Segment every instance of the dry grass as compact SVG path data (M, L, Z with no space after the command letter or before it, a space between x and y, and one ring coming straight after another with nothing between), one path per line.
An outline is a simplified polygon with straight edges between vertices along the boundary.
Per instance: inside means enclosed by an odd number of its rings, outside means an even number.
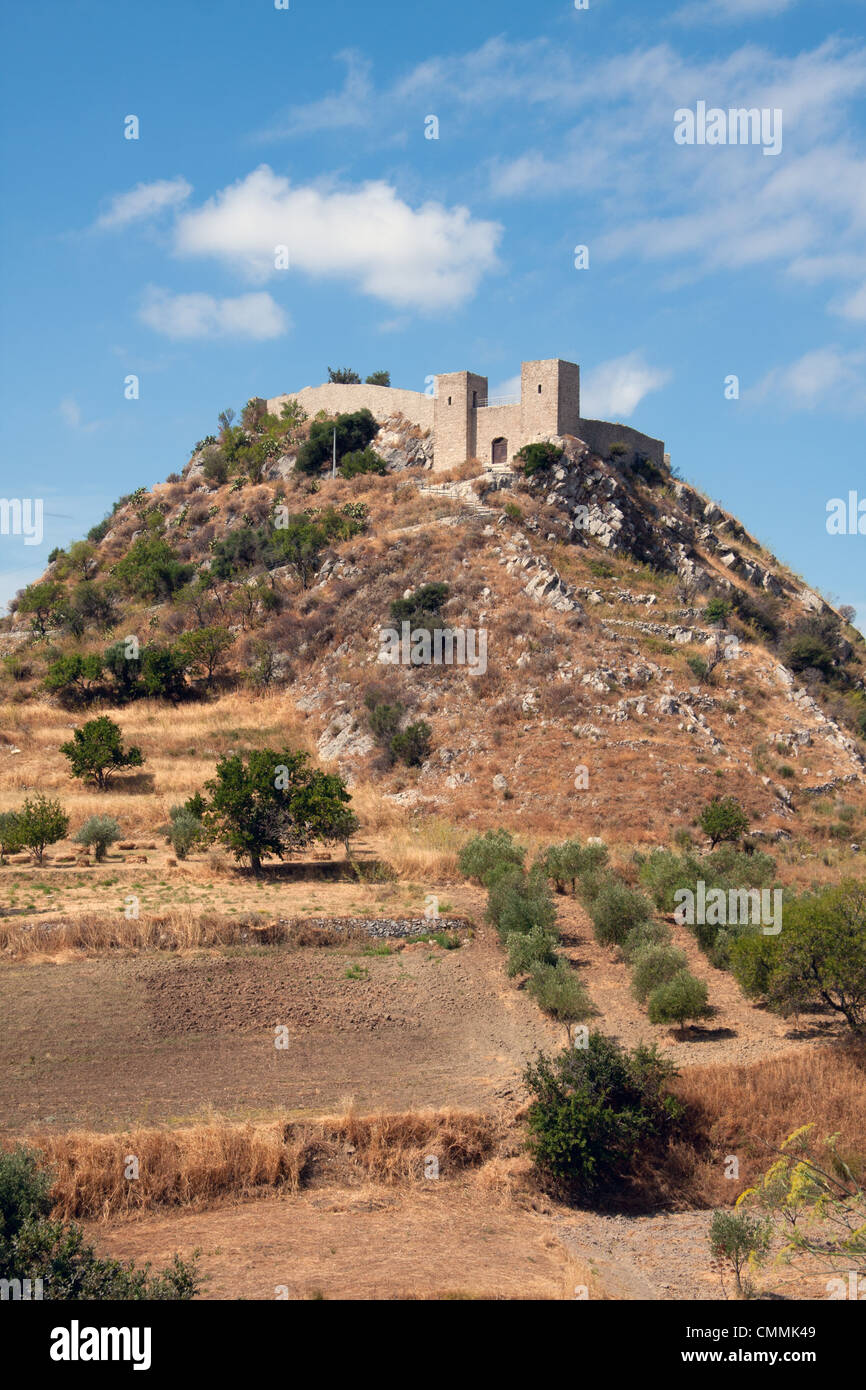
M425 1163L431 1155L438 1160L440 1177L452 1176L481 1164L503 1138L504 1126L493 1117L447 1110L357 1117L349 1108L344 1115L311 1122L278 1121L267 1125L233 1125L221 1120L182 1129L137 1129L115 1135L76 1130L59 1135L35 1133L29 1141L42 1152L45 1164L54 1172L55 1215L67 1218L98 1218L106 1220L165 1207L206 1208L224 1200L235 1200L272 1191L296 1193L317 1175L340 1176L349 1185L364 1179L387 1183L425 1182ZM132 1157L138 1161L138 1178L126 1177Z
M747 1065L695 1067L684 1071L675 1083L675 1092L690 1105L696 1131L707 1139L688 1161L681 1149L678 1158L686 1161L688 1200L695 1205L727 1205L773 1161L773 1152L792 1131L805 1124L814 1124L818 1138L840 1133L840 1148L866 1163L866 1046L845 1047L820 1047L810 1051L799 1051ZM740 1182L725 1179L725 1155L735 1155L739 1160Z
M253 913L245 917L227 916L181 908L162 914L143 914L137 919L127 920L124 916L85 912L79 915L54 918L49 922L11 922L0 925L0 951L9 959L18 960L40 956L53 956L70 951L101 952L116 950L154 950L179 951L231 945L245 945L257 939L251 929L266 919ZM288 927L283 933L272 936L271 940L288 939Z

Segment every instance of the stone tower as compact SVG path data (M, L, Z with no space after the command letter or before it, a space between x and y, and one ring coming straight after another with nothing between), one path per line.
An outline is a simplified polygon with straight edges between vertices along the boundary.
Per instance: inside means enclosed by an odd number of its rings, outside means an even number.
M580 370L578 365L559 359L547 359L521 363L521 411L520 446L552 435L579 435L580 407Z
M478 408L487 405L488 381L486 377L464 371L436 376L436 394L434 405L435 467L440 470L454 467L476 455L476 421Z

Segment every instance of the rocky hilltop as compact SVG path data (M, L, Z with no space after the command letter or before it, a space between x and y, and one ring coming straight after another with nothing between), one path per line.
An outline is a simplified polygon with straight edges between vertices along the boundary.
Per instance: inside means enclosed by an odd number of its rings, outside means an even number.
M357 786L371 783L397 806L485 823L515 820L547 832L563 827L633 843L668 841L711 794L736 793L767 837L789 843L803 857L825 852L832 825L835 854L860 852L836 811L863 798L866 721L864 643L849 621L765 550L737 519L668 470L646 460L626 464L615 445L604 459L575 437L552 438L530 459L486 467L472 460L449 474L433 473L430 435L396 415L340 464L344 477L308 463L312 421L263 419L250 402L239 427L223 419L220 433L198 442L187 464L163 484L122 499L85 541L55 554L42 580L19 596L1 634L7 699L61 701L75 712L132 698L111 648L133 636L152 675L137 696L206 700L231 687L288 700L302 717L309 746ZM469 657L452 661L414 661L386 647L383 633L404 631L448 631L469 638ZM408 757L394 759L389 739L422 726ZM208 634L222 633L208 658Z

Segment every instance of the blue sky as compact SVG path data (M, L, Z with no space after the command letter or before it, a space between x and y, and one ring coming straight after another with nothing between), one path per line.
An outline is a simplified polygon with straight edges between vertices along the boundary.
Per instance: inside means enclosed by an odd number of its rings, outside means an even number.
M584 414L619 419L665 440L677 470L736 513L756 536L825 594L866 616L866 535L827 535L827 501L853 491L866 500L866 30L865 0L673 0L593 0L581 11L569 0L532 6L504 0L426 5L319 0L181 0L49 2L6 7L0 26L3 53L0 258L0 369L3 388L1 497L45 498L44 544L0 534L0 603L40 573L49 549L83 535L119 495L178 472L223 407L324 380L327 365L391 370L393 384L422 390L429 374L466 368L489 375L492 394L506 394L522 359L561 356L582 364ZM675 110L706 105L782 110L782 152L767 156L760 145L682 145L674 142ZM128 375L140 378L139 399L123 397ZM589 247L589 268L575 269L575 246ZM123 138L127 116L139 118L139 139ZM739 377L739 400L725 399L727 376ZM289 268L274 267L276 245L288 246ZM435 115L439 139L424 138Z

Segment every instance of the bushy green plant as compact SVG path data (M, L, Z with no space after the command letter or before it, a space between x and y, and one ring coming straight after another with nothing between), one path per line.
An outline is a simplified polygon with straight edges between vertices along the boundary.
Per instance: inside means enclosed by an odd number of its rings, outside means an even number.
M640 950L634 957L632 963L632 994L641 1003L645 1003L651 993L661 985L665 984L687 966L687 957L683 951L671 945L649 945Z
M576 971L564 957L560 956L551 961L536 961L531 967L528 989L542 1010L569 1029L572 1024L591 1017L595 1012L585 988Z
M540 927L535 926L525 933L514 932L507 935L505 943L508 951L507 974L511 977L530 971L538 964L553 965L557 957L554 949L555 939Z
M666 1091L668 1081L676 1074L673 1067L657 1055L656 1049L639 1046L630 1053L613 1040L596 1031L589 1033L586 1047L569 1047L553 1058L541 1055L527 1067L523 1078L533 1099L528 1112L529 1148L537 1165L545 1172L568 1183L588 1197L631 1173L638 1158L645 1163L653 1144L666 1139L682 1114L683 1106Z
M74 837L75 842L87 847L93 846L95 858L98 863L104 860L107 850L120 836L120 827L116 819L107 815L97 815L88 818L81 827Z
M607 881L597 895L590 910L595 936L600 945L621 945L632 930L651 919L652 907L648 899L640 892L631 888L620 880L613 878Z
M528 873L514 866L502 865L488 876L488 898L487 917L497 929L503 942L512 933L527 933L538 927L551 935L555 931L556 909L546 877L536 867Z
M68 830L69 820L57 799L50 799L41 794L25 799L22 809L17 814L17 827L16 831L18 846L32 851L38 863L42 864L45 847L64 838Z
M522 464L524 475L529 478L539 471L546 471L556 465L561 460L564 452L562 448L546 441L524 445L515 456Z
M648 1001L648 1013L651 1023L676 1023L683 1029L686 1021L704 1017L710 1012L707 1001L708 992L706 983L698 979L685 970L681 970L669 980L655 989L650 995Z
M170 820L166 829L167 837L178 859L183 860L202 838L204 829L201 819L190 812L186 806L172 806L170 810Z
M633 928L627 935L620 945L620 951L625 962L632 963L639 952L649 947L669 946L671 942L671 934L668 925L655 919L651 919Z
M103 791L115 773L123 769L142 766L144 760L140 749L134 746L124 749L120 727L107 716L101 716L74 730L73 739L61 745L60 750L69 760L72 776L95 785Z
M182 563L170 544L159 534L144 534L135 540L126 554L114 567L113 575L128 595L152 601L168 599L194 575L194 565Z
M744 992L751 997L764 996L770 1008L786 1017L820 1003L842 1016L855 1035L866 1033L866 882L848 878L835 885L785 900L783 931L774 936L758 932L744 933L734 942L731 951L733 973Z
M424 721L419 721L409 725L404 729L393 736L390 743L390 750L394 760L402 762L409 766L419 766L429 757L432 747L432 728Z
M463 876L487 886L492 874L507 866L522 869L527 851L514 841L510 832L502 827L472 837L462 848L459 857L459 870Z
M309 436L298 452L296 468L301 473L314 475L332 461L334 430L336 429L338 463L346 454L365 449L378 432L379 427L370 410L363 409L357 412L340 414L333 420L314 420L310 426Z
M137 1270L133 1264L97 1256L93 1247L86 1244L83 1232L78 1224L52 1219L51 1174L42 1167L37 1152L23 1145L0 1151L0 1280L42 1282L41 1297L46 1300L101 1302L115 1300L188 1300L195 1296L203 1282L197 1268L198 1252L186 1263L176 1255L170 1265L152 1276L149 1263Z
M574 895L577 880L582 874L595 872L606 864L608 856L607 846L601 845L584 845L576 838L549 847L539 858L539 862L546 873L552 880L558 892L565 893L568 888Z
M702 811L699 820L701 828L710 840L713 849L721 842L738 842L747 833L750 821L748 815L738 801L732 795L722 798L713 798Z
M369 447L365 449L353 451L344 455L338 470L341 477L348 479L365 474L385 475L388 471L385 461Z

